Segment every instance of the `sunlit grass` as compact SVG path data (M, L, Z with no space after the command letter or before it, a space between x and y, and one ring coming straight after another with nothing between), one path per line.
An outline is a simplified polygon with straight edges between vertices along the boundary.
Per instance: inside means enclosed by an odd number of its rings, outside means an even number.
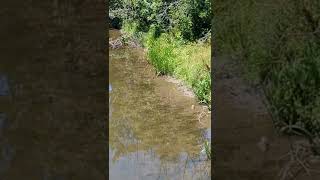
M190 86L193 88L195 93L201 102L205 103L210 104L211 100L211 82L210 69L211 49L210 44L198 44L194 43L192 44L184 45L179 47L175 49L175 54L177 54L177 62L179 65L175 70L175 75L179 78L183 80Z
M182 79L187 85L193 89L200 102L207 104L210 106L211 102L211 78L210 73L211 47L209 43L205 44L191 43L187 44L180 41L174 38L167 34L163 34L158 38L154 38L151 36L147 36L145 43L148 49L148 56L149 60L155 67L158 73L163 75L165 74L174 76L179 79Z

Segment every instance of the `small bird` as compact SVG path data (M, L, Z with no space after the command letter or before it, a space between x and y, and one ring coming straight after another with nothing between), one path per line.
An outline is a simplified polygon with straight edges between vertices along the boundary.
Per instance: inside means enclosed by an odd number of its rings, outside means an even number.
M260 140L257 144L257 145L262 152L266 152L269 148L269 143L267 137L263 136L262 136Z

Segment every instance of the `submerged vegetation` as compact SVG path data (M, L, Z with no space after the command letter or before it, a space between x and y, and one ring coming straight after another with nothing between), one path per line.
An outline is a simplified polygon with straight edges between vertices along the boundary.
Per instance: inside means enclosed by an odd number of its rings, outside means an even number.
M316 0L303 1L295 0L273 0L268 3L262 0L254 1L250 0L240 1L227 0L215 4L215 14L217 17L213 27L216 33L215 40L219 48L220 53L226 54L230 54L237 59L244 65L247 79L254 84L261 86L267 99L269 108L275 123L283 133L298 134L306 136L313 142L320 137L320 1Z
M126 0L112 2L110 6L110 16L120 18L121 20L122 28L126 35L140 40L141 44L148 50L148 60L153 64L157 71L158 75L170 75L183 80L189 87L193 89L200 102L207 104L210 109L211 99L211 81L210 70L211 48L210 44L211 24L211 5L210 0L179 0L175 1L167 0L136 0L132 1Z

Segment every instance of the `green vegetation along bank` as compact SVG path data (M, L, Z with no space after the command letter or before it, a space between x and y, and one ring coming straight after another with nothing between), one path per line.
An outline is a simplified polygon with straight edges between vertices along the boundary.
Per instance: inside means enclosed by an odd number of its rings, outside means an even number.
M133 1L123 0L110 3L110 16L119 18L122 26L121 29L127 36L137 38L148 51L148 59L155 67L159 75L168 75L173 76L184 81L186 85L193 89L200 102L206 104L211 108L211 62L211 15L211 7L210 0L182 0L178 1L160 0L135 0Z
M249 0L240 1L228 0L216 2L214 8L215 15L213 28L215 33L215 41L221 54L227 54L231 55L237 59L244 65L247 79L254 84L261 86L268 101L269 108L275 123L281 132L293 134L300 134L305 136L314 142L320 137L320 1L316 0L301 1L297 0L272 0L267 2L262 0L253 1Z

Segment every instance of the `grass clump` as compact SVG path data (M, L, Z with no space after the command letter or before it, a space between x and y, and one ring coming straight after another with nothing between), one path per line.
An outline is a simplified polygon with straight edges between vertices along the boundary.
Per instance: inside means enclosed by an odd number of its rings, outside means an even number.
M175 49L175 53L179 55L176 60L179 65L175 70L175 76L185 81L188 85L194 89L194 92L201 102L210 105L211 103L211 81L210 68L211 52L211 48L210 44L199 44L193 43L191 44L187 44L179 47Z
M265 88L270 107L276 118L275 121L277 124L284 132L305 135L311 138L316 137L320 137L320 60L319 62L320 55L316 58L310 58L285 64L279 69L273 69L270 74L269 80Z
M231 54L239 59L246 69L244 71L248 80L255 84L261 85L267 98L271 113L275 122L281 131L289 133L302 134L312 139L320 136L320 46L320 1L316 0L304 1L278 0L272 0L267 3L262 0L254 1L250 0L240 1L229 0L221 2L215 4L216 19L213 27L215 31L216 38L216 42L219 46L220 53L227 54Z
M148 56L150 61L154 66L159 74L163 75L167 74L168 75L174 75L175 70L177 67L178 63L176 59L177 54L173 51L177 48L177 43L175 42L169 37L165 34L163 35L157 39L152 40L147 44L148 52Z
M198 98L201 103L204 103L210 106L211 102L211 81L210 70L211 48L210 44L208 43L201 44L197 43L186 43L181 40L175 38L169 34L161 34L159 38L153 37L150 31L145 40L145 45L148 50L148 56L149 60L154 66L159 74L164 75L171 75L175 77L184 81L186 85L193 89L195 94Z
M204 144L202 148L201 152L206 154L207 159L211 160L212 156L211 146L211 142L207 140L204 142Z

